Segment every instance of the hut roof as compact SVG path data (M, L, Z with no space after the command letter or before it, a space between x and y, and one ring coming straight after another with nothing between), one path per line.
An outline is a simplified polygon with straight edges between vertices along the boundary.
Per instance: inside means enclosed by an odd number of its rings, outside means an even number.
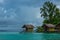
M55 25L51 24L44 24L44 26L51 27L55 27Z
M59 22L56 26L59 26L60 24Z
M22 29L23 28L34 28L34 26L32 25L23 25Z

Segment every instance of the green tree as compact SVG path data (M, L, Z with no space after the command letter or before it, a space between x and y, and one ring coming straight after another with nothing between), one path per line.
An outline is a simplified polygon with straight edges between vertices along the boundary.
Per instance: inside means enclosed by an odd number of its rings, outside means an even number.
M43 27L37 26L36 32L43 32L44 31Z
M43 23L47 23L56 24L59 22L60 18L58 17L60 17L60 13L58 7L57 9L56 5L51 2L47 1L49 2L45 2L42 8L40 8L41 12L39 13L41 13L41 17L43 17L45 19Z
M55 13L53 20L53 23L56 24L60 23L60 11L57 7Z

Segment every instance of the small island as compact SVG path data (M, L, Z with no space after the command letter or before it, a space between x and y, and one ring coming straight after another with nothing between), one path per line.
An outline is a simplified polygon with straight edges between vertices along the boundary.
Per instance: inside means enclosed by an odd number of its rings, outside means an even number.
M55 33L60 32L60 9L53 3L49 1L46 1L40 9L41 18L42 16L44 19L42 26L37 26L35 31L38 32L57 32ZM31 24L32 25L28 24L27 25L23 25L22 29L23 28L25 28L25 32L34 32L33 29L34 31L34 26Z

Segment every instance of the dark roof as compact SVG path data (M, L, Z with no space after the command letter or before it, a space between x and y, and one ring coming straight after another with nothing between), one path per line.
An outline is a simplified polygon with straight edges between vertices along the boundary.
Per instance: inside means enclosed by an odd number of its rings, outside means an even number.
M60 25L60 24L59 22L56 26Z
M44 24L44 26L51 27L55 27L55 25L51 24Z
M28 23L27 25L23 25L22 29L23 28L34 28L34 26L30 24L30 26Z

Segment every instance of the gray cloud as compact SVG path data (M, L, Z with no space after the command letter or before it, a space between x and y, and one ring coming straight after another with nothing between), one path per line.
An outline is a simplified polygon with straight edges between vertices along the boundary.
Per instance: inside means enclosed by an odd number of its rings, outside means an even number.
M0 25L4 24L7 25L19 25L19 27L20 27L25 24L29 24L38 25L42 25L43 19L41 16L40 11L40 7L42 7L43 3L48 0L4 0L5 1L0 1ZM47 1L52 1L54 4L56 2L58 6L58 4L57 2L59 1L54 0L56 1L53 0L49 0Z

